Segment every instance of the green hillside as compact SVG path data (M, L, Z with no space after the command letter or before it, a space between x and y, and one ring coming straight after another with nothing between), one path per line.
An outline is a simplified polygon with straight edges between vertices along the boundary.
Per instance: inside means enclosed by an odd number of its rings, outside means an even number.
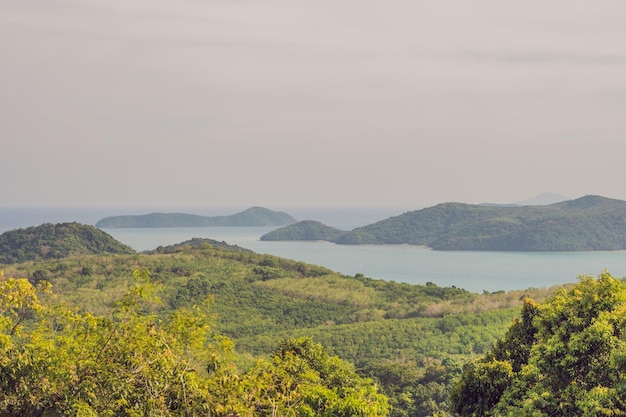
M55 224L47 223L39 226L7 231L0 235L0 264L7 264L19 262L61 258L80 255L109 253L114 254L132 254L134 250L116 240L108 234L92 226L75 223L67 223Z
M322 267L253 252L207 240L194 240L183 244L160 248L150 253L89 255L5 265L5 276L28 278L32 283L51 282L56 297L41 296L43 300L75 306L99 317L113 314L119 306L134 305L129 300L119 303L134 286L132 276L135 270L148 270L162 303L141 310L157 316L149 321L156 323L180 312L194 311L198 308L209 308L214 317L212 327L216 333L234 342L232 365L239 369L238 376L258 371L258 360L273 354L283 341L307 337L322 345L328 353L354 365L361 378L371 378L377 382L393 406L391 416L447 416L447 389L465 361L489 350L497 338L502 336L520 307L522 297L529 295L541 300L546 295L544 290L490 294L474 294L458 288L443 288L430 283L414 285L341 275ZM196 316L180 313L189 318Z
M410 212L355 229L328 240L341 244L400 244L425 245L437 250L541 251L583 251L626 250L626 202L597 196L586 196L578 199L544 206L518 206L514 207L474 205L458 203L446 203L420 210ZM300 235L294 234L299 230L288 228L290 239L306 238L306 234Z
M205 216L183 213L154 213L142 215L126 215L109 217L102 219L96 223L96 227L103 228L139 228L162 227L200 227L223 226L284 226L295 222L296 220L286 213L273 211L262 207L252 207L242 212L226 216Z

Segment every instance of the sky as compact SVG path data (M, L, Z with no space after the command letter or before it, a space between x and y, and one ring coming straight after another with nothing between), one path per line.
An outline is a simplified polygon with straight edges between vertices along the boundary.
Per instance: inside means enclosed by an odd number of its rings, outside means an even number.
M0 0L0 207L41 206L263 206L271 208L304 206L423 207L446 201L473 203L511 203L549 192L573 198L591 194L626 200L623 170L626 151L626 1L613 1L391 0L49 0Z

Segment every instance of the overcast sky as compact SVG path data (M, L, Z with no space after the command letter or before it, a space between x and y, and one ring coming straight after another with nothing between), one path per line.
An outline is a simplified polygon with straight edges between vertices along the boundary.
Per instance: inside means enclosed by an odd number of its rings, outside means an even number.
M626 200L626 1L384 0L0 0L0 206L56 205L103 206L374 206L423 207L445 201L501 203L519 201L547 191L574 198L590 193Z

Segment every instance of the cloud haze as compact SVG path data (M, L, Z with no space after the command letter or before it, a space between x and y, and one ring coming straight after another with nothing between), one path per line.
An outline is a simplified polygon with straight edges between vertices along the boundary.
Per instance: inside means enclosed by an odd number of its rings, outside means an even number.
M0 0L0 83L2 205L136 205L183 206L238 205L293 206L322 205L423 206L445 201L513 202L548 191L574 198L589 193L626 200L621 171L626 148L626 27L623 23L626 3L619 1L504 2L492 0L465 1L375 1L223 0Z

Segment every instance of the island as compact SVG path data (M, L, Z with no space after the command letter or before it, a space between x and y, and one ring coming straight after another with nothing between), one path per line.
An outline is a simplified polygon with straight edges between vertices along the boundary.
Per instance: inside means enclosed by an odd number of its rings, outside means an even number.
M300 222L278 229L261 237L261 240L325 240L339 244L374 244L378 245L393 244L404 244L426 246L436 250L532 251L605 251L626 249L626 201L589 195L577 199L541 206L494 206L457 203L444 203L431 207L406 213L342 233L316 233L324 225L319 225L315 228L307 227Z
M104 218L97 222L95 226L99 228L148 228L171 227L202 227L225 226L256 227L254 226L283 226L295 223L296 219L284 212L279 212L260 207L252 207L242 212L231 215L223 216L206 216L184 213L153 213L142 215L125 215L108 217Z
M280 228L261 236L260 240L267 241L313 240L336 241L348 232L336 228L325 225L318 221L308 220L304 220L285 227Z

